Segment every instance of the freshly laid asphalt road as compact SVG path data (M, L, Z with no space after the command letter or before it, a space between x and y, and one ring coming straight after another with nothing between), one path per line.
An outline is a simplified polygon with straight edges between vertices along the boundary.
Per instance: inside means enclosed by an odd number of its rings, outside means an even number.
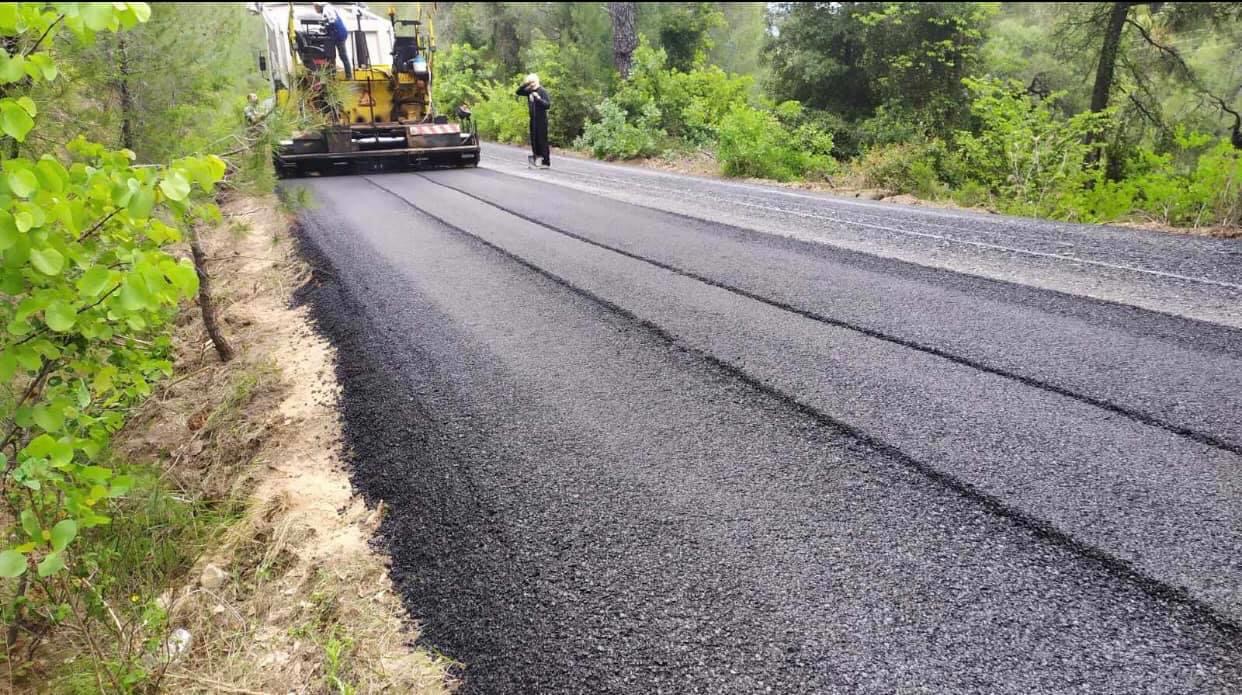
M889 205L565 159L551 171L527 170L520 150L489 146L480 169L315 178L287 183L308 190L313 203L300 213L303 252L317 270L301 296L338 349L345 425L355 486L390 509L382 529L395 580L428 643L463 663L466 693L1238 693L1242 682L1242 243Z

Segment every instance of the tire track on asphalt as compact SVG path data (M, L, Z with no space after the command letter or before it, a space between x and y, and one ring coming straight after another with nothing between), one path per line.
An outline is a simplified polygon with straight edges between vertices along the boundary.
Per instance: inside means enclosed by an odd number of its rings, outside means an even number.
M1030 387L1076 400L1083 403L1127 418L1145 425L1158 428L1193 441L1237 455L1242 456L1242 446L1207 433L1166 421L1141 411L1014 372L990 366L979 361L898 336L827 316L783 302L771 299L742 288L715 280L695 272L630 252L544 222L490 201L463 189L420 175L424 180L463 195L513 216L573 239L653 266L811 320L944 359L954 363L1017 382Z
M688 345L655 322L645 319L615 302L577 285L494 243L476 235L417 205L395 191L367 177L366 182L397 199L410 208L456 233L495 251L504 257L574 293L634 322L674 348L691 354L734 378L792 408L799 413L847 436L901 465L913 470L933 482L979 505L988 512L1029 531L1036 537L1063 547L1097 564L1106 571L1137 586L1154 598L1178 603L1197 613L1201 618L1233 639L1242 639L1242 625L1184 589L1146 574L1133 563L1092 544L1082 541L1052 524L1002 500L968 481L944 472L859 428L825 413L770 385L706 351Z

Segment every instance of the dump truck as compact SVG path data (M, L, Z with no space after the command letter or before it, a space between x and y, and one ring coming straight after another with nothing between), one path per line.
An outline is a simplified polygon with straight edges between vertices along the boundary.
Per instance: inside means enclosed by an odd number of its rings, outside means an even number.
M440 113L432 95L436 50L433 18L418 2L415 18L399 19L390 7L386 17L374 13L363 3L333 3L350 32L345 48L353 74L347 74L325 17L310 3L250 3L250 8L262 17L267 49L259 55L260 70L270 79L276 105L290 105L315 125L280 142L272 156L279 177L338 171L370 171L421 166L477 166L480 155L479 140L466 105L450 105L452 113Z

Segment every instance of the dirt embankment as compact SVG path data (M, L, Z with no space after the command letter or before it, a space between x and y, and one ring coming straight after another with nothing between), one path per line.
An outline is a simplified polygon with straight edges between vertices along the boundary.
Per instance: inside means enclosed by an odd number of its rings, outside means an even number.
M210 347L197 310L185 312L176 340L178 375L164 384L118 437L117 450L134 459L161 461L166 475L189 494L239 499L238 513L180 584L160 598L184 651L161 677L161 690L182 693L444 693L453 689L448 660L413 645L418 633L389 582L387 560L369 545L383 509L370 509L354 494L342 463L333 350L311 327L304 308L291 307L291 296L310 274L294 252L289 217L274 196L238 199L224 205L225 223L201 235L225 329L239 357L222 365Z

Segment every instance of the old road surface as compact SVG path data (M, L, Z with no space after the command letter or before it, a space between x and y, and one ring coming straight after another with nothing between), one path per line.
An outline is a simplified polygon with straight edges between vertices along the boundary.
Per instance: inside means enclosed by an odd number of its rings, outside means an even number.
M389 505L382 530L395 580L430 644L463 663L466 693L1242 693L1242 243L893 205L562 158L548 171L528 170L521 150L489 145L481 168L303 179L287 183L310 193L300 214L302 249L317 270L301 295L337 348L353 481L370 499Z

